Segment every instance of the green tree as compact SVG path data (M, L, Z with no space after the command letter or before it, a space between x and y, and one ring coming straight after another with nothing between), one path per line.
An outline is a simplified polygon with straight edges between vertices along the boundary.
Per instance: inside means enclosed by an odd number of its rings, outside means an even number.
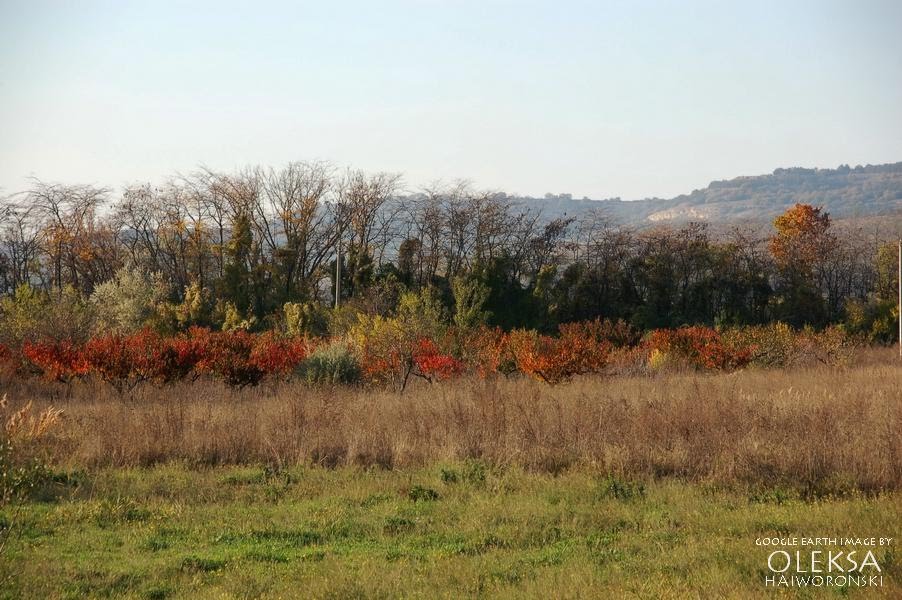
M456 326L465 329L472 328L486 323L492 314L483 309L489 297L490 288L473 275L462 275L455 278L452 283L452 289L454 300L454 315L453 320Z
M50 300L48 295L34 288L26 283L17 286L13 295L0 300L0 334L4 343L11 344L19 344L22 340L34 337L39 330L39 324L49 310Z
M309 302L300 303L292 302L286 302L283 306L283 316L285 331L288 335L295 336L301 335L317 337L327 335L329 322L328 313L315 303Z
M146 324L154 315L157 304L162 300L164 293L162 282L157 275L149 276L135 268L123 267L111 279L96 287L90 298L97 314L98 330L125 333L136 331Z
M226 262L223 279L223 299L230 301L242 313L246 312L251 305L252 293L251 269L250 262L253 249L253 237L250 219L246 213L240 213L235 216L232 224L231 237L226 246Z

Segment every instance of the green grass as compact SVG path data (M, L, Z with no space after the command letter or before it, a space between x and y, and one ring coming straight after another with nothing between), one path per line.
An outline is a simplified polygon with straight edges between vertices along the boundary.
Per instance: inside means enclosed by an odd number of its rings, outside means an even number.
M753 543L758 536L847 534L897 537L902 521L902 497L898 493L869 498L854 496L808 501L792 490L721 489L671 480L627 481L579 469L554 476L495 469L473 462L409 471L302 468L282 472L253 467L192 470L175 464L146 470L113 469L62 480L57 496L3 509L1 521L14 526L0 558L0 596L11 598L131 597L136 598L281 598L633 597L752 597L769 595L762 582L767 551ZM876 556L884 568L884 597L897 597L902 583L902 566L891 550L879 549ZM825 597L868 597L866 590L821 590ZM801 597L821 597L809 591Z

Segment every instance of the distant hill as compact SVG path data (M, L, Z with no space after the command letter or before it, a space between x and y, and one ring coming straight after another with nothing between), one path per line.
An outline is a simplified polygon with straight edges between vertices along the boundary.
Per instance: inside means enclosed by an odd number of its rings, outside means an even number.
M566 194L558 195L547 194L544 198L514 197L509 199L541 209L547 217L566 215L575 216L599 209L615 222L623 225L644 226L667 222L702 221L716 223L769 220L797 202L824 207L833 217L840 218L894 214L902 212L902 162L892 164L849 167L845 165L835 169L780 168L768 175L737 177L733 179L713 182L705 188L669 199L655 198L625 202L618 198L605 200L575 199Z

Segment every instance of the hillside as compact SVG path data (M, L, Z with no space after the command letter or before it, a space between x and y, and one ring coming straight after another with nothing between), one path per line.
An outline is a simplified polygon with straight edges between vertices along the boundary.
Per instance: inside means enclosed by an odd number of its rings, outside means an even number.
M902 162L890 164L851 167L844 165L834 169L781 168L768 175L738 177L728 180L714 181L705 188L669 199L654 198L626 202L618 198L605 200L574 199L567 195L547 195L543 198L511 198L542 209L547 216L571 215L576 216L600 208L616 222L626 225L640 226L663 222L705 221L715 223L770 219L796 203L807 203L823 207L836 218L893 214L902 211Z

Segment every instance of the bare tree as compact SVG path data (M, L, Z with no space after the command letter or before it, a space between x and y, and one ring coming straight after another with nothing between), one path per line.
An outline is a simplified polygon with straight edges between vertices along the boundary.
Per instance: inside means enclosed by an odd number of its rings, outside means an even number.
M257 215L259 221L264 224L264 237L280 278L279 285L287 299L296 288L303 295L310 295L313 290L315 275L331 253L337 234L337 220L330 207L330 196L334 193L333 168L330 164L322 162L303 163L295 162L278 171L271 169L258 171L265 202L260 206Z
M72 185L48 184L35 179L26 197L28 202L35 207L42 225L41 241L43 250L51 265L53 285L60 291L66 283L89 294L95 284L110 276L118 268L115 242L116 234L112 223L98 219L98 210L106 201L109 190L88 185Z
M4 291L8 293L14 291L20 284L35 283L35 278L39 279L44 275L38 263L41 251L40 240L41 233L35 207L23 201L21 195L4 198L0 204L0 254L2 254L3 280Z

